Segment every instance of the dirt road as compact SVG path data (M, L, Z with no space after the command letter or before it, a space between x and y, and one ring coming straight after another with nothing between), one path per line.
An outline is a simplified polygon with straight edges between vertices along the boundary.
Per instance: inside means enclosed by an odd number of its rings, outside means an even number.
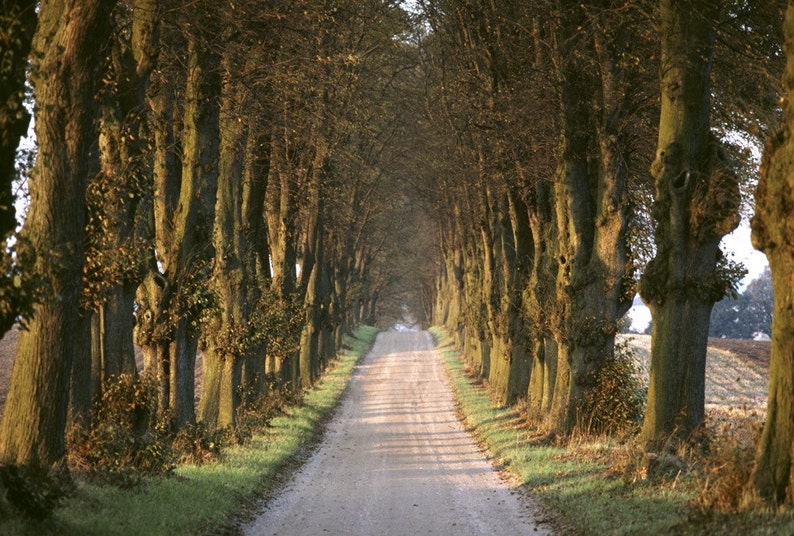
M380 333L373 349L354 374L345 397L318 450L277 498L268 504L261 516L244 529L247 535L403 535L550 534L549 527L539 526L534 517L539 512L538 507L509 487L486 461L456 417L452 395L438 354L434 351L431 336L425 332Z

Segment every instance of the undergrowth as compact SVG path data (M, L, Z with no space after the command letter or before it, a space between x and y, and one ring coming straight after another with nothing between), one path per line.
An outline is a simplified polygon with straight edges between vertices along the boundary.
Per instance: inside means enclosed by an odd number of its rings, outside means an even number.
M588 434L630 435L638 432L647 398L647 387L640 379L638 369L627 342L616 344L614 353L594 375L593 381L594 387L588 392L584 406L585 407L580 424L580 432Z
M757 416L733 415L723 412L710 412L704 425L709 440L702 450L694 452L693 461L697 468L698 495L693 502L694 506L704 514L717 513L734 513L742 511L742 497L745 490L745 485L749 482L756 455L756 445L761 429L761 423Z
M17 475L0 466L0 535L40 536L44 534L85 535L122 535L211 534L232 532L235 518L250 500L268 489L278 471L298 455L307 442L314 438L321 423L337 403L356 362L371 345L379 330L364 326L346 340L346 348L328 369L316 388L299 398L288 390L271 387L266 398L246 399L238 414L238 429L209 430L199 423L173 434L168 420L156 417L149 381L145 378L121 378L106 387L92 427L70 431L70 468L63 485L52 471L46 475ZM8 483L26 491L27 495L13 503L15 489L9 490Z
M239 394L242 402L237 412L235 425L212 430L199 421L175 430L170 415L157 415L157 386L155 378L125 374L104 384L101 396L95 405L90 426L73 425L67 436L69 468L83 477L124 488L135 487L145 476L170 474L177 465L192 464L199 465L221 460L224 450L235 445L244 445L255 435L266 430L274 417L284 413L285 408L301 406L301 395L286 385L280 385L270 381L266 395L254 396L253 388L240 387Z
M156 419L157 401L157 389L156 380L148 376L136 377L128 373L103 384L101 396L95 405L93 421L88 426L74 425L67 434L67 458L70 468L87 478L92 478L124 487L131 487L137 484L143 475L168 474L173 468L174 464L167 423Z

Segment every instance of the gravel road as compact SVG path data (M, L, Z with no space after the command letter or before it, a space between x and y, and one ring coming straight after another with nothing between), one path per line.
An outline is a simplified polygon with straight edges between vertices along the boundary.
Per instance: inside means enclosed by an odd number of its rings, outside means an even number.
M282 492L267 505L260 517L243 528L246 535L404 535L551 534L550 528L537 521L539 507L500 478L456 417L453 398L440 358L428 332L388 332L379 334L373 349L356 370L340 407L329 427L320 447Z

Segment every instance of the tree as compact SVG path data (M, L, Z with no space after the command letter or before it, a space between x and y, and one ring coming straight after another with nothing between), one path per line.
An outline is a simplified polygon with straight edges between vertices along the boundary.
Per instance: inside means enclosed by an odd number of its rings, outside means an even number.
M203 333L206 348L203 354L204 381L199 410L199 420L211 429L234 425L241 400L239 389L242 383L243 365L253 352L264 349L259 346L257 330L263 328L251 322L256 299L253 289L258 284L248 261L251 237L244 232L243 207L245 158L254 156L246 152L247 140L251 124L240 120L250 99L244 88L245 77L251 70L244 57L259 59L258 55L244 45L240 47L227 47L221 59L220 117L219 121L220 141L218 160L218 184L213 233L214 257L212 277L209 282L215 300Z
M46 1L39 4L39 20L32 47L32 78L36 103L36 133L39 151L31 187L32 201L23 232L29 243L19 254L36 260L30 264L46 283L49 296L37 305L27 330L21 333L0 431L3 441L0 445L0 462L46 468L64 456L64 435L69 394L69 378L75 349L75 337L82 270L85 217L84 200L94 120L94 100L102 74L101 68L111 26L108 22L114 2L102 0Z
M794 163L794 50L794 7L789 1L784 20L784 49L787 60L783 78L783 121L779 129L770 136L764 149L761 167L761 178L756 193L756 211L752 221L752 244L765 253L769 261L774 291L768 397L766 419L758 447L756 461L746 492L747 501L758 498L770 505L779 505L793 500L792 467L794 451L794 339L794 310L791 305L794 298L794 249L791 242L794 200L791 168Z
M441 243L450 264L443 282L450 297L458 281L463 295L461 306L439 305L462 313L449 328L461 331L472 366L488 378L497 398L509 401L530 391L531 411L562 433L570 430L579 419L596 371L612 353L617 322L630 304L633 264L628 244L630 186L636 180L648 110L648 93L635 90L646 86L649 71L639 67L648 41L641 9L617 3L536 2L525 4L469 1L423 3L441 49L437 62L447 125L458 133L458 159L448 172L455 180L439 180L439 187L450 191L452 223Z
M136 339L144 354L145 372L156 375L159 381L160 412L170 414L177 429L195 420L195 365L202 315L209 310L210 293L207 287L212 256L212 229L218 177L220 61L217 45L219 21L217 7L207 3L200 3L189 8L170 11L176 18L163 25L160 36L160 68L149 95L154 127L154 201L153 205L154 248L148 252L148 272L137 292ZM185 85L178 89L174 83Z
M87 192L86 259L81 303L82 349L75 362L72 374L72 416L88 416L94 398L105 383L124 374L137 375L133 337L135 293L145 274L146 251L151 247L151 237L144 231L151 208L151 155L147 105L145 97L151 73L155 67L157 54L155 47L160 15L156 1L137 0L119 4L112 19L114 28L107 75L100 96L98 171L90 178Z
M685 438L701 423L704 415L705 361L709 318L713 304L726 293L730 285L719 268L722 257L718 241L738 225L739 193L737 180L710 125L711 95L710 78L718 2L703 0L680 2L662 0L660 4L662 53L661 58L661 110L656 158L651 169L656 182L653 215L656 225L655 235L656 253L642 274L640 292L652 315L652 340L649 391L641 438L648 448L656 448L672 435Z
M35 8L38 3L34 0L9 0L0 5L0 49L0 246L2 250L0 268L0 335L5 334L16 320L23 299L21 279L11 265L12 260L6 251L8 246L7 238L17 225L12 186L15 175L16 157L19 141L27 132L30 116L24 106L26 69L37 18Z
M206 283L209 273L208 265L212 256L213 217L218 185L219 131L220 57L212 42L217 36L219 19L213 7L207 4L191 15L192 23L188 28L185 36L187 43L187 71L182 128L182 165L179 197L172 222L170 256L165 274L168 287L171 291L169 307L177 314L170 353L170 391L169 408L173 414L176 426L180 427L195 420L194 397L195 362L199 335L199 317L207 308Z
M557 346L556 377L550 417L553 429L567 434L575 426L589 420L587 402L600 370L614 355L614 343L619 321L630 307L634 292L633 261L628 242L630 207L628 193L640 144L635 139L645 123L645 93L628 89L643 86L647 75L632 59L640 57L648 35L633 30L642 12L629 9L616 18L613 9L621 8L608 2L591 5L563 1L555 33L560 125L558 160L553 183L558 266L551 331Z

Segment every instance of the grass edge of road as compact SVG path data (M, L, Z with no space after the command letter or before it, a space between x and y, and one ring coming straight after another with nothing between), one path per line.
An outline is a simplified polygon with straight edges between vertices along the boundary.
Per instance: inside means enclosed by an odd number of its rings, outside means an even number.
M46 525L6 526L0 521L0 534L42 535L50 532L69 535L117 535L236 534L240 516L281 481L280 474L297 461L317 437L323 423L336 408L358 362L370 349L379 330L369 326L361 326L346 341L346 346L329 366L315 388L306 393L300 406L287 410L286 414L273 419L267 434L255 436L242 446L225 450L222 461L199 466L187 465L177 467L172 476L147 479L145 484L126 491L114 486L77 482L76 492L62 502Z
M699 535L770 534L794 534L794 523L790 514L760 513L731 514L701 513L692 504L701 484L692 472L661 485L624 481L623 475L615 471L612 456L623 456L619 442L600 438L584 438L572 441L568 446L552 446L529 426L518 408L495 405L485 386L467 374L465 364L450 335L441 328L429 328L447 370L464 423L490 455L497 466L506 469L520 482L524 489L553 511L554 527L558 534L638 535L655 534Z

